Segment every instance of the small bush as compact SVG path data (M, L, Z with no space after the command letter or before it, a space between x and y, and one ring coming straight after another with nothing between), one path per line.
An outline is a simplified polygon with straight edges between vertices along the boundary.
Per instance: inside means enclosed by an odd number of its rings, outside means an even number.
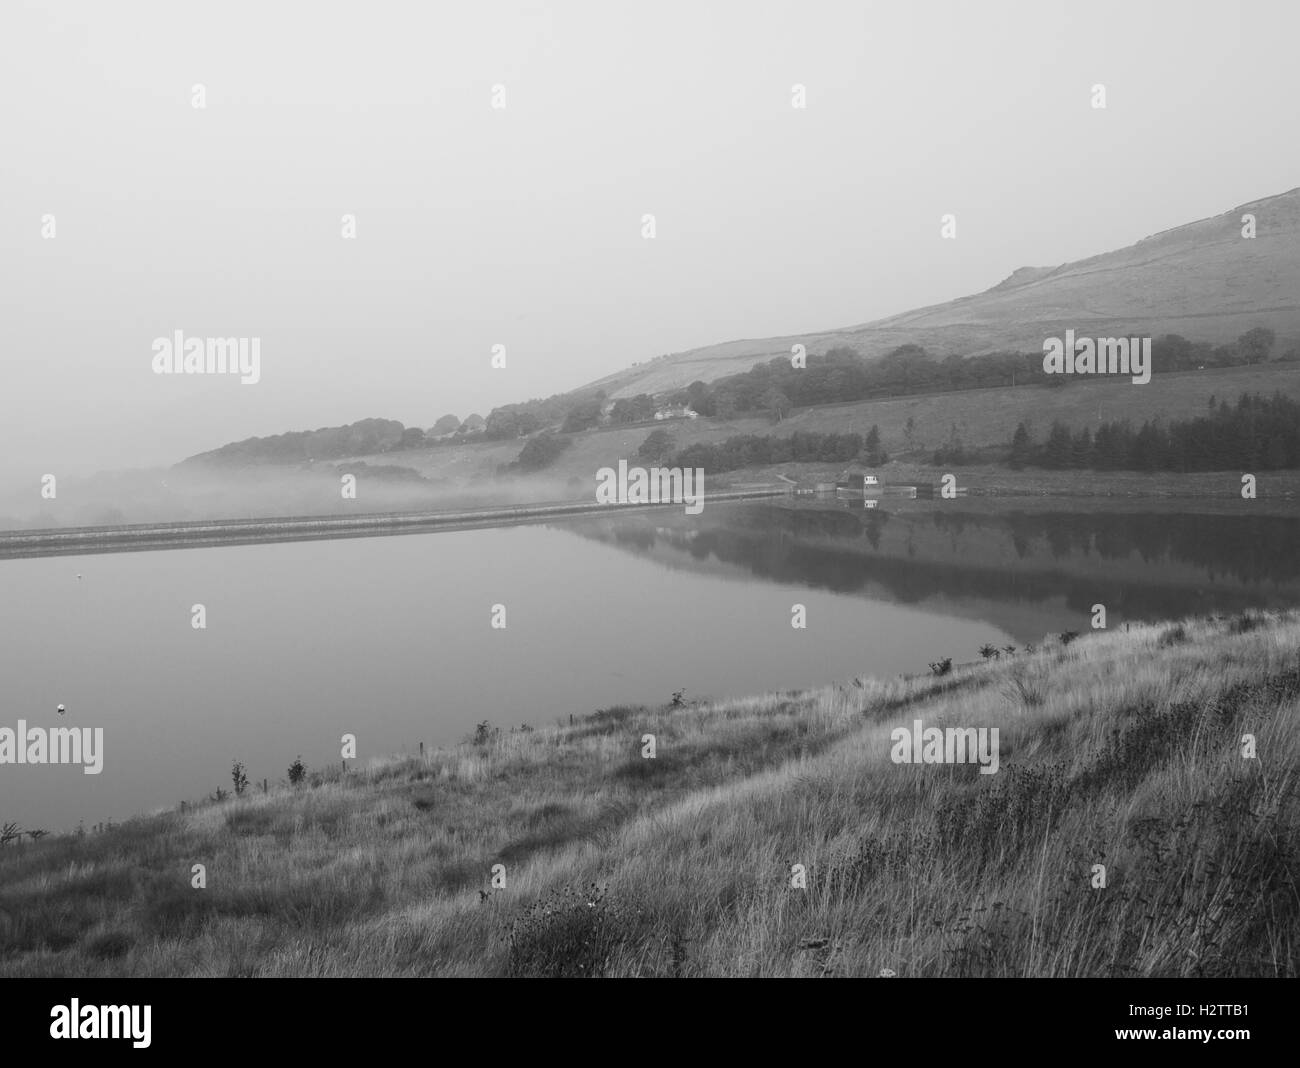
M1229 632L1235 635L1248 633L1265 626L1268 618L1261 613L1247 610L1230 621Z
M133 939L127 934L120 931L111 931L96 936L87 943L85 948L88 955L99 960L112 960L117 959L127 954L133 945Z
M245 770L245 766L240 762L236 760L232 766L232 780L236 796L242 796L248 785L248 779Z
M1158 648L1167 648L1184 643L1189 639L1185 626L1181 623L1168 628L1162 632L1157 642Z
M291 785L299 785L303 780L307 770L300 754L287 769L288 778Z
M952 657L947 657L935 662L931 662L928 667L934 676L938 677L948 675L952 669Z
M604 888L594 883L584 888L565 887L537 900L510 923L506 933L509 946L508 972L511 977L569 978L603 976L614 950L629 937L634 913L609 901Z
M513 466L522 471L537 471L549 466L573 443L569 437L548 432L543 432L530 440L525 444Z

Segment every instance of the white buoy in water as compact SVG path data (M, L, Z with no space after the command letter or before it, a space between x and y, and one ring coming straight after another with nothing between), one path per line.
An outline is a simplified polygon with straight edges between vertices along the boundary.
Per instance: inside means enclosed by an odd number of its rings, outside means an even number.
M57 706L57 712L61 715L65 714L65 707L62 703Z

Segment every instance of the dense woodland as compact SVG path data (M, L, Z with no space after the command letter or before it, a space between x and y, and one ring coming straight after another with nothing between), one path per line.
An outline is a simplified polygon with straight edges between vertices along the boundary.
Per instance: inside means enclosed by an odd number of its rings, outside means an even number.
M688 446L674 454L671 466L686 468L701 468L708 472L721 472L788 462L816 462L847 463L860 461L877 465L887 462L888 456L881 450L879 431L874 425L868 435L806 432L798 432L785 436L739 435L711 444L701 443Z
M1086 427L1073 431L1059 422L1053 424L1044 442L1036 443L1026 425L1020 424L1013 435L1007 459L1011 467L1037 466L1051 469L1084 468L1102 470L1174 471L1181 472L1233 469L1249 471L1300 467L1300 403L1279 393L1271 398L1243 394L1233 406L1210 398L1205 416L1168 422L1148 421L1135 429L1127 420L1102 423L1095 432Z

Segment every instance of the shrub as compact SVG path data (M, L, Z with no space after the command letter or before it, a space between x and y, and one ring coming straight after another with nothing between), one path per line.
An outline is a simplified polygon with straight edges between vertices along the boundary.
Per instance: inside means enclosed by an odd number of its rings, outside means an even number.
M670 433L666 429L658 428L650 432L650 433L638 448L637 454L639 458L656 463L672 454L674 448L674 441Z
M572 443L569 437L552 433L542 433L532 438L525 444L513 466L522 471L536 471L551 465Z
M1157 642L1158 648L1167 648L1184 643L1188 640L1187 632L1185 626L1180 623L1168 628L1162 632Z
M1045 693L1042 687L1029 685L1022 675L1013 675L1003 690L1013 701L1018 702L1023 708L1031 708L1041 706L1045 698Z
M930 671L936 676L943 676L949 674L952 669L952 657L947 657L935 662L930 662L929 667Z
M1266 625L1267 619L1262 613L1248 610L1231 620L1229 628L1231 634L1243 634L1248 633Z
M236 796L242 796L248 784L248 780L243 763L237 760L232 764L232 780Z
M133 943L131 936L122 931L110 931L94 936L86 945L86 951L88 955L98 960L114 960L126 955L132 947Z
M298 785L303 781L306 771L306 767L302 760L300 754L288 768L288 778L291 785Z
M565 887L537 900L510 923L507 932L509 947L508 974L513 977L570 978L604 976L615 949L628 938L635 913L610 903L604 888L593 883L584 888Z

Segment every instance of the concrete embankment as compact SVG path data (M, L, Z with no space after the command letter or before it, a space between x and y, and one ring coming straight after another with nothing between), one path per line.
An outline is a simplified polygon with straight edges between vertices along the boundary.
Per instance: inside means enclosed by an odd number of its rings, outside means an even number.
M133 551L245 543L374 536L428 532L444 529L469 529L542 521L587 513L683 507L680 503L633 505L607 505L590 502L561 503L449 511L374 513L351 515L279 517L32 530L0 531L0 559L40 556ZM705 503L786 496L786 488L766 488L708 494Z

